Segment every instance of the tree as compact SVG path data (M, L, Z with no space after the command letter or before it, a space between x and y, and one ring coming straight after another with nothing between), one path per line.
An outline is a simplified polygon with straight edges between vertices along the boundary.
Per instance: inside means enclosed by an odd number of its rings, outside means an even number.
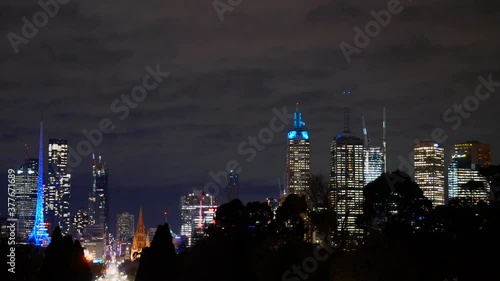
M70 281L91 281L92 277L89 263L85 258L83 249L78 240L77 239L74 243L71 235L67 235L63 237L59 225L54 230L51 237L51 242L48 246L45 252L45 259L40 272L40 281L55 281L59 280Z
M363 192L364 196L363 213L358 222L368 231L386 230L387 226L391 223L391 230L397 225L407 228L410 224L414 226L422 222L427 213L432 209L432 203L424 196L423 192L417 184L413 182L410 176L402 171L396 170L394 172L383 174L364 188Z
M169 225L167 223L158 226L154 237L150 247L143 248L141 255L135 281L171 280L177 280L179 266L174 244L173 243Z

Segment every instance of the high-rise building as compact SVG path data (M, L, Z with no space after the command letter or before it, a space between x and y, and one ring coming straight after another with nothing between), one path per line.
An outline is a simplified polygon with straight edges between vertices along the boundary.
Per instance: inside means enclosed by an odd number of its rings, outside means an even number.
M77 211L72 217L72 234L74 238L79 239L83 237L85 227L89 224L88 211L87 209L83 209L81 208L77 210Z
M356 220L363 212L363 203L364 199L363 194L364 182L364 141L351 132L349 124L350 113L348 108L345 108L344 115L345 120L344 131L334 138L331 144L331 168L330 181L329 204L333 207L337 214L337 237L341 238L343 242L356 244L360 242L363 237L363 229L357 226Z
M44 163L44 152L43 129L43 123L41 123L40 130L39 160L38 165L38 173L37 194L37 198L35 216L35 220L32 231L27 241L28 242L40 246L48 246L51 240L47 231L47 226L44 217L44 184L43 186L44 178L44 171L43 167Z
M306 196L307 199L311 180L310 163L310 149L309 134L305 127L305 123L302 118L302 113L299 109L299 102L296 105L296 110L294 113L294 129L288 132L286 152L285 186L286 194L294 194Z
M194 245L200 237L204 236L204 231L209 225L214 223L214 219L217 208L217 204L214 196L207 194L200 190L195 189L192 193L181 197L181 225L180 229L181 231L180 235L187 237L186 246L190 247Z
M123 212L125 213L117 214L117 222L116 226L117 228L116 233L116 237L117 241L132 241L134 234L134 227L135 217L134 215L127 212Z
M444 175L445 171L444 160L444 149L437 143L433 141L422 141L414 145L414 173L415 181L423 191L425 197L426 197L432 202L433 206L444 205L445 203L445 179Z
M132 244L134 235L134 231L135 215L125 212L117 215L116 232L116 238L117 256L126 259L130 259L131 253Z
M448 200L456 198L467 198L471 197L475 200L487 200L490 192L490 187L488 182L485 177L480 174L479 169L491 165L491 150L489 144L483 144L477 141L469 141L455 144L451 151L451 160L448 169ZM475 190L467 190L461 187L470 180L472 180L483 184L482 188Z
M69 234L71 225L70 203L71 197L71 174L68 173L68 141L61 139L49 139L48 158L48 174L49 178L45 195L46 206L45 211L52 231L56 225L60 226L63 235Z
M102 161L102 157L100 155L97 157L93 154L93 183L92 190L89 197L89 221L91 225L99 225L103 227L105 233L109 233L109 206L108 183L108 169L106 163Z
M365 181L364 184L365 186L376 179L381 175L386 172L386 136L385 108L384 107L383 122L383 138L382 147L375 147L371 146L368 134L367 128L364 117L362 117L363 126L364 142L364 177Z
M18 234L16 238L23 242L27 240L32 231L35 221L37 203L38 181L38 159L26 158L23 164L15 172L16 176L15 179L15 201L17 224L17 232Z
M146 246L147 241L146 228L144 224L144 220L143 215L142 206L141 206L138 220L137 229L134 235L133 240L131 251L131 260L135 260L140 258L142 251Z
M233 170L232 169L228 175L228 202L232 201L234 199L239 199L239 175Z

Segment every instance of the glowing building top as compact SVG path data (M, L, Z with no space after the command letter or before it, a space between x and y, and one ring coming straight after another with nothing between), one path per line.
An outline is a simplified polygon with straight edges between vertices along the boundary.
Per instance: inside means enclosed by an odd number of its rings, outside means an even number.
M302 112L300 112L299 108L299 104L297 101L296 106L296 110L294 113L294 130L293 130L288 133L288 138L289 140L293 140L300 139L309 140L309 136L308 131L306 131L304 127L306 124L302 119Z

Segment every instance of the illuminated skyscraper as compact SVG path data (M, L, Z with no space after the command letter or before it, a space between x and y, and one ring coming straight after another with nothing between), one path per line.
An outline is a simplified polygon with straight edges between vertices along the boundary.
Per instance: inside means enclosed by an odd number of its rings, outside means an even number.
M38 183L38 165L39 159L26 158L22 166L16 170L16 176L15 189L16 193L15 198L15 205L18 225L17 226L17 239L23 242L27 240L32 231L35 221L37 203Z
M309 134L304 126L306 125L302 118L302 113L299 109L299 105L297 102L296 106L296 110L294 113L294 128L288 134L286 157L285 184L285 191L289 194L294 194L307 196L310 183L311 174L310 171L310 149Z
M239 175L234 171L232 169L228 175L228 201L228 202L232 201L234 199L239 199Z
M37 245L47 246L50 242L50 238L47 232L46 224L44 218L44 187L43 183L44 179L44 173L43 164L44 156L43 127L43 123L41 123L40 132L39 158L38 167L37 199L35 216L35 220L33 228L27 242Z
M357 137L350 131L349 122L349 109L345 107L344 118L345 118L344 131L334 138L331 144L331 168L330 181L329 204L333 207L337 214L337 237L341 237L350 242L358 243L363 237L363 229L359 228L356 223L357 217L363 213L363 208L364 168L364 144L363 140Z
M73 237L79 239L83 237L85 227L89 224L88 213L87 209L78 209L78 211L72 217L72 233Z
M47 219L50 223L50 227L53 231L56 225L59 225L63 234L64 235L69 233L71 225L70 204L71 196L71 174L69 174L67 169L68 159L68 144L67 140L59 139L49 139L48 158L48 173L49 179L46 191L45 192L46 211Z
M445 182L444 175L445 171L444 162L444 149L437 143L433 141L422 141L414 145L414 173L415 181L423 191L424 195L432 202L433 206L444 205L445 203Z
M451 160L448 169L448 199L471 197L476 200L487 200L489 196L490 188L489 184L485 177L480 174L479 169L491 165L491 152L489 144L483 144L477 141L469 141L455 144L451 151ZM467 191L460 187L470 180L483 183L483 188L473 191Z
M386 142L385 138L386 132L385 123L385 108L384 108L383 131L383 147L372 147L369 140L368 133L364 117L362 117L363 126L364 142L364 184L365 186L376 179L381 175L386 172Z
M99 155L97 158L93 153L93 183L92 190L89 197L89 221L91 225L99 225L103 227L104 233L108 234L109 230L109 207L108 184L108 169L105 163L102 161L102 157Z
M117 222L116 226L117 228L116 233L116 237L117 241L132 241L134 233L134 227L135 217L134 215L127 212L123 212L125 213L117 214Z
M134 215L127 212L117 215L116 230L117 256L129 259L131 252L130 252L132 245L134 233L134 229L135 217Z
M181 197L181 225L180 229L181 231L180 236L187 236L186 246L189 247L193 246L196 242L204 233L204 231L209 225L214 223L214 219L217 208L217 204L214 196L206 194L203 191L194 189L192 193Z

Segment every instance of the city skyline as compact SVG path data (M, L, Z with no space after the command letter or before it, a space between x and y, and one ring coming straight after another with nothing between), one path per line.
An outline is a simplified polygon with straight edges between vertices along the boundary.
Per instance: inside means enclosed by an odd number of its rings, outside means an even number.
M273 109L280 111L286 106L291 115L298 100L306 117L311 138L311 172L328 176L330 142L343 127L342 108L347 105L352 109L352 131L362 137L361 115L365 117L372 139L382 139L380 108L387 107L388 172L395 170L400 164L411 165L414 140L432 139L433 135L440 136L447 154L452 145L472 138L492 145L492 160L500 159L498 126L491 116L500 100L498 84L500 73L495 61L500 43L497 37L498 3L494 1L468 1L458 6L452 1L405 1L401 13L393 15L389 24L348 62L339 46L343 42L353 45L356 27L362 29L374 19L370 12L386 9L388 1L316 1L281 3L252 3L245 1L232 12L226 12L222 23L210 2L196 1L188 5L180 1L169 2L152 0L149 4L113 2L72 2L60 6L59 12L26 44L19 44L19 53L15 53L7 37L0 41L0 59L3 63L0 124L3 158L0 164L0 178L6 178L7 169L22 163L26 144L36 148L39 114L43 109L47 144L49 138L64 138L74 150L91 135L95 140L94 151L100 150L113 171L110 177L111 216L127 211L138 215L139 205L144 204L146 225L153 227L164 221L163 214L167 210L174 229L178 231L178 197L213 181L209 173L226 170L227 161L236 160L241 166L240 198L245 202L277 197L279 176L283 184L284 142L291 123L275 134L273 140L248 163L251 154L240 154L237 147L257 135L275 116ZM87 205L86 199L92 184L92 157L89 153L71 173L71 213ZM34 13L43 9L35 2L5 0L5 14L0 20L4 34L22 32L23 16L31 20ZM129 107L121 98L143 82L147 74L149 85L158 84L141 102L133 101ZM111 129L100 138L94 133L104 119L109 117ZM480 97L478 105L473 104L477 89ZM353 93L348 99L342 94L345 90ZM36 152L30 151L30 158L37 158ZM6 201L6 193L1 193L0 200ZM153 79L151 73L161 72Z

